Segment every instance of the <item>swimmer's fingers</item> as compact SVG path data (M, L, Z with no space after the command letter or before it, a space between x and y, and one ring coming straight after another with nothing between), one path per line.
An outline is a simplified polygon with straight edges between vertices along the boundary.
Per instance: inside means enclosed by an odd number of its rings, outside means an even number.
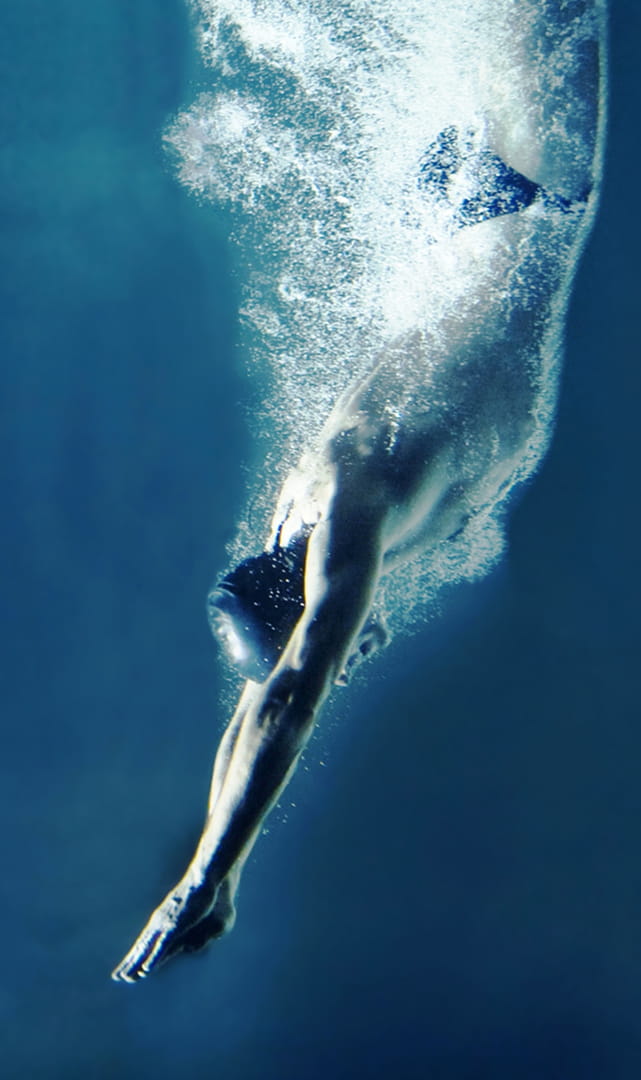
M112 980L133 983L144 977L148 972L146 965L153 953L162 935L162 931L152 929L153 918L140 935L131 949L111 974Z
M183 948L182 937L209 912L215 898L215 892L203 884L197 887L178 887L170 892L163 902L154 912L129 952L111 974L114 980L134 983L145 977Z

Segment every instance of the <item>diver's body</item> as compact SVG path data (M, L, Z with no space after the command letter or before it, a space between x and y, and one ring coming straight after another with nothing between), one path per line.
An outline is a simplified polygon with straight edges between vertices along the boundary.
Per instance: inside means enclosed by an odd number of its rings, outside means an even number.
M492 231L494 265L471 275L466 295L454 318L440 325L438 339L418 333L389 347L366 378L344 395L328 420L316 451L285 485L269 546L285 550L304 534L304 592L293 625L277 648L275 662L263 682L248 681L220 746L214 767L207 819L198 848L184 877L158 907L113 977L135 982L176 952L197 949L229 928L234 919L234 896L242 867L269 810L276 802L309 739L319 709L334 683L340 682L365 630L379 580L387 570L449 538L485 507L498 501L512 480L532 437L536 382L532 374L552 305L567 284L566 255L576 239L592 174L578 174L559 196L548 196L545 182L551 170L539 145L540 174L519 172L519 162L504 167L520 177L522 203L499 202L496 212L479 216L477 207L465 211L477 216L463 225ZM531 266L532 279L516 301L486 288L488 272L496 282L510 276L518 254L520 268ZM411 371L422 370L421 394L405 395L398 379L399 355ZM561 245L548 242L562 215L566 218ZM500 122L488 125L500 141Z

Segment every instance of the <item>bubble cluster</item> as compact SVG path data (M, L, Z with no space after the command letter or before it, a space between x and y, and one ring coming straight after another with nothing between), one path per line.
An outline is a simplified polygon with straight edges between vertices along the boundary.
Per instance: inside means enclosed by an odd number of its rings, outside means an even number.
M582 141L582 128L562 98L563 83L580 53L577 42L595 39L594 8L584 4L525 0L277 0L191 0L210 84L174 121L165 135L181 180L193 193L229 208L245 281L242 311L249 351L269 390L260 420L280 449L261 485L260 503L267 522L282 476L316 437L340 392L368 369L384 345L417 331L434 335L464 298L471 273L490 290L519 291L519 253L511 282L495 281L492 274L495 241L491 230L466 229L451 243L451 214L417 183L424 150L449 126L474 133L481 142L503 138L502 154L531 143L531 159L516 163L521 171L537 172L537 133L546 122L566 162L570 145L577 170L591 160L595 148ZM535 433L513 479L522 480L533 471L547 443L554 412L558 360L567 292L581 243L561 245L567 265L565 282L530 374L538 396ZM485 571L502 548L497 516L490 508L457 543L432 556L427 577L423 566L404 578L413 597L440 584ZM554 174L554 152L546 181L563 196L564 173ZM399 362L399 380L420 383L421 372ZM557 33L549 34L550 19L556 19Z

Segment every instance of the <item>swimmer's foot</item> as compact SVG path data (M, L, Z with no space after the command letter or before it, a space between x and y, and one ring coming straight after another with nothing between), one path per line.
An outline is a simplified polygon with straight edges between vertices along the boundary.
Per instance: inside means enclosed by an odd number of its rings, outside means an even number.
M171 957L182 951L195 951L205 945L211 938L224 933L228 926L224 919L225 907L217 910L215 889L206 882L195 884L187 880L179 883L167 896L154 912L133 946L111 975L114 980L132 983L145 977Z

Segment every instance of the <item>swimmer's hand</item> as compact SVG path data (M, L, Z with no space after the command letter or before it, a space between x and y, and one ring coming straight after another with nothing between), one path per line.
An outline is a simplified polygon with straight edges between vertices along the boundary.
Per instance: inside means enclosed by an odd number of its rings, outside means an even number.
M216 908L217 889L209 884L206 879L195 881L187 876L171 890L152 915L131 949L112 973L112 980L133 983L145 977L171 957L182 951L196 951L225 931L224 921L218 915Z

